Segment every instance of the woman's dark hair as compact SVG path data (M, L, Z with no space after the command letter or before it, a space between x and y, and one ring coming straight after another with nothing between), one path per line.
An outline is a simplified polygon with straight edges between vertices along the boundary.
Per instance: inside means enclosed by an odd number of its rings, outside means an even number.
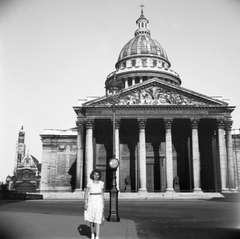
M94 173L98 173L99 175L99 179L97 180L100 180L102 176L102 174L100 170L99 169L95 169L91 172L90 177L93 181L94 177Z

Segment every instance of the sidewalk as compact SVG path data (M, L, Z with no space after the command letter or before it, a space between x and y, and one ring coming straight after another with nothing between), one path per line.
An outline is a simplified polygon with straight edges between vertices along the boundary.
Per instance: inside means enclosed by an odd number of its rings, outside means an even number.
M17 212L1 211L0 216L0 239L68 239L86 239L90 238L90 230L89 223L85 221L82 216L59 215L51 214L43 214L29 213ZM134 221L122 219L121 218L120 222L111 222L105 221L103 226L101 226L100 233L100 239L138 239Z

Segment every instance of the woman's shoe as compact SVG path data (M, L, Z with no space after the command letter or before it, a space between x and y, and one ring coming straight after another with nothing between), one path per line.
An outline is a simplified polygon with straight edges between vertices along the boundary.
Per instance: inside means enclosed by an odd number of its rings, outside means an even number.
M95 239L95 235L93 234L91 234L91 239Z
M96 239L99 239L99 237L96 237Z

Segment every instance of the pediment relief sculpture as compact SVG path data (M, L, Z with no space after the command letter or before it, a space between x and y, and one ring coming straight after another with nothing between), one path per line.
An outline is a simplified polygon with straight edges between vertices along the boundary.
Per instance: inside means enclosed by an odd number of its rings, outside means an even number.
M143 89L138 89L125 96L122 96L119 102L119 105L206 105L206 103L202 101L196 99L192 97L181 94L173 90L166 89L156 86L152 86L154 87L150 87Z

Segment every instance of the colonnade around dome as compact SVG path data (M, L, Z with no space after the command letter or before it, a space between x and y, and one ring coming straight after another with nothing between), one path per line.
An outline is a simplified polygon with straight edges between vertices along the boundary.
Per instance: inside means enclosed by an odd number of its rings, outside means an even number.
M169 67L169 64L164 61L163 61L156 59L152 59L148 57L144 58L138 58L134 59L132 56L130 60L122 61L117 68L117 70L122 70L127 68L131 68L131 70L134 66L135 68L144 67L153 67L164 68L166 71Z

